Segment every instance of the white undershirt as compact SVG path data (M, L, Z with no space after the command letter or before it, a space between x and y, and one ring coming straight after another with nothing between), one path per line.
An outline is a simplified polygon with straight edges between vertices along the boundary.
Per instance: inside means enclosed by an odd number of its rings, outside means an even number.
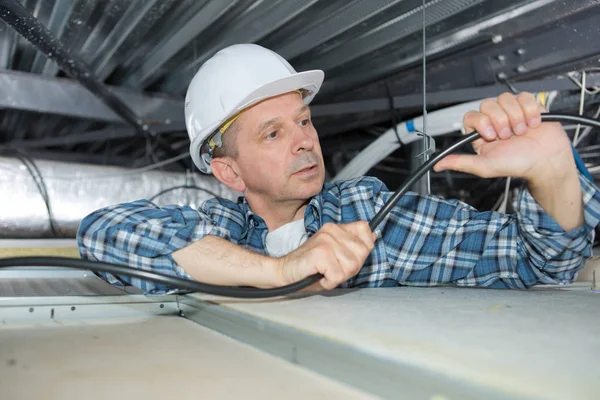
M269 256L276 257L280 257L285 255L296 249L307 240L308 236L304 226L304 219L302 219L290 222L267 234L266 241L266 249Z

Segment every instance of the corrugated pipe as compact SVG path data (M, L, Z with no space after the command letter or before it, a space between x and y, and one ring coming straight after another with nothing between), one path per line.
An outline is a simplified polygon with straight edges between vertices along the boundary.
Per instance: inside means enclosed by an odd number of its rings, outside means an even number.
M53 222L58 235L62 237L75 237L81 219L93 211L109 205L141 199L149 199L167 189L178 186L197 186L224 198L235 200L240 194L229 189L211 176L155 171L128 170L124 168L35 160L46 186ZM45 203L35 180L23 162L17 158L0 157L0 238L31 238L48 237L53 236L48 212ZM175 204L197 207L200 202L214 196L204 191L183 188L165 192L152 201L158 205Z

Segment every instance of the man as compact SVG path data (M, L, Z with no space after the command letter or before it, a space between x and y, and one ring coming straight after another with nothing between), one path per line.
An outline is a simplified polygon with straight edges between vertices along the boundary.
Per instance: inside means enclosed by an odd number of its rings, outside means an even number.
M370 287L408 285L430 286L443 283L500 288L526 288L538 284L570 282L591 252L593 229L600 219L600 199L597 188L577 171L567 136L559 123L541 123L542 108L531 94L506 94L483 102L479 110L464 115L465 132L478 131L484 137L473 144L478 155L450 155L436 166L436 170L452 169L487 177L512 176L526 179L529 188L520 195L516 215L480 212L461 202L407 193L372 234L367 223L392 195L381 181L369 177L324 184L324 164L316 130L311 123L309 104L323 83L323 71L296 72L281 56L257 45L246 44L227 47L205 63L192 80L186 98L186 122L191 141L191 157L202 172L211 173L225 185L244 194L237 203L217 198L206 201L197 209L172 206L161 208L145 200L104 208L83 219L77 238L82 258L113 262L213 284L251 286L266 288L290 284L318 272L325 276L311 290L341 287ZM171 288L132 278L102 274L111 284L124 280L150 293L167 293Z

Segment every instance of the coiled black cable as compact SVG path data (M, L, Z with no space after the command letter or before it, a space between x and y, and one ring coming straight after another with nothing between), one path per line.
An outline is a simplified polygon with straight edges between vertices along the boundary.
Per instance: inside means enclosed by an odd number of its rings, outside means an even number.
M324 277L320 274L315 274L290 285L276 288L265 289L246 287L236 287L207 284L125 266L107 263L59 257L19 257L13 258L0 259L0 268L33 266L52 267L65 267L79 269L86 269L139 278L183 290L231 297L246 298L264 298L281 296L293 293L314 284ZM444 157L454 152L463 145L470 143L482 136L475 132L466 136L425 163L397 190L371 220L369 224L372 231L383 221L401 197L409 190L411 186ZM542 114L542 122L571 122L600 128L600 121L590 119L578 116L561 114Z

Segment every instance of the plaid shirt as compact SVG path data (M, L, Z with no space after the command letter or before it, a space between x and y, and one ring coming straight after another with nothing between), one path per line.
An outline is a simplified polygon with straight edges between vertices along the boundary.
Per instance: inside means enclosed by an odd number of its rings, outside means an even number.
M516 214L480 212L462 202L411 193L405 194L376 230L378 238L372 251L358 275L345 282L341 287L373 287L407 285L426 286L445 284L499 288L527 288L537 284L556 284L571 282L591 254L595 227L600 220L600 195L596 186L580 175L586 224L567 233L540 207L527 190L521 191L516 202ZM198 209L176 206L159 207L145 200L112 206L94 212L82 221L77 237L81 258L133 266L140 269L192 279L172 258L172 253L210 234L265 255L266 224L261 217L253 213L243 197L237 203L217 197L203 202ZM379 179L364 177L351 180L325 184L322 191L312 198L305 211L305 226L310 238L324 223L347 223L359 220L369 221L393 194ZM103 273L101 277L118 286L123 281L140 288L148 294L161 294L173 292L172 288L129 277L116 277Z

